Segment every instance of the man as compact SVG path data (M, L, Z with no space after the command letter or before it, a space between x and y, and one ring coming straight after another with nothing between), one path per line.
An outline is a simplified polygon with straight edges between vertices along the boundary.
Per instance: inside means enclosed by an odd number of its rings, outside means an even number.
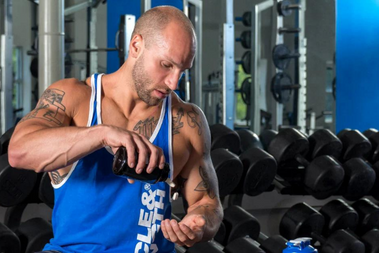
M211 239L216 232L222 219L222 209L218 195L217 179L210 158L210 133L205 117L199 108L183 101L172 91L176 89L178 81L184 70L192 66L196 48L196 38L192 24L180 10L168 6L153 8L140 17L136 24L129 47L129 57L119 70L109 75L94 75L83 82L73 79L61 80L51 85L43 94L36 108L22 119L16 128L9 146L9 162L13 167L31 169L37 172L49 172L55 192L55 206L53 212L53 223L54 237L43 249L64 252L174 252L174 243L190 246L197 242ZM127 180L112 173L113 154L122 146L126 147L128 157L126 162L140 173L146 167L147 172L163 168L165 161L170 164L172 178L188 203L187 215L179 223L170 219L170 187L164 182L151 185L138 181Z

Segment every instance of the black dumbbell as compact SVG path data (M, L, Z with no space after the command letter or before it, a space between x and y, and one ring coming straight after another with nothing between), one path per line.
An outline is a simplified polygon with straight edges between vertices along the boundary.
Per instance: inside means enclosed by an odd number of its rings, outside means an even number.
M338 137L341 141L343 145L342 155L340 158L341 161L344 162L352 158L365 158L370 152L372 147L370 142L368 138L367 138L360 132L358 130L344 129L337 134Z
M278 2L277 7L278 14L285 17L290 16L292 14L292 10L297 10L301 9L301 6L297 4L291 4L291 2L287 0L282 0L284 1Z
M369 193L374 184L374 179L376 178L375 171L362 159L369 148L368 142L361 133L357 131L353 131L350 129L345 129L338 134L339 138L330 131L325 129L315 131L308 139L310 144L309 158L313 159L318 156L323 155L329 155L346 162L343 165L345 172L345 177L344 182L338 193L343 195L347 200L356 200Z
M324 216L314 208L305 203L298 203L288 209L281 219L279 230L281 235L288 239L293 239L301 237L310 237L314 239L313 243L314 245L317 241L321 244L320 253L347 253L353 252L360 253L365 251L365 245L352 235L343 229L336 230L326 238L322 236L322 233L325 221Z
M260 142L262 143L263 149L267 151L270 143L275 137L278 133L278 131L271 129L264 129L259 136Z
M210 126L211 138L211 150L214 150L219 148L223 148L228 150L233 153L238 155L239 154L240 146L240 139L238 134L234 131L226 126L222 124L215 124Z
M317 130L312 134L308 137L309 145L308 159L314 159L317 157L324 155L328 155L333 157L337 159L341 156L343 146L341 140L333 133L330 130L326 129L321 129Z
M279 133L273 138L268 147L268 152L274 156L278 164L277 174L285 180L277 183L283 184L286 181L293 185L303 188L310 194L316 198L321 199L327 198L336 192L342 184L345 174L344 170L340 164L335 158L326 155L320 156L309 162L304 158L309 148L309 143L306 135L293 128L287 128L279 131ZM300 164L305 170L294 169L293 167L297 168Z
M0 155L6 154L8 150L9 142L14 131L15 127L15 126L7 130L0 138Z
M377 129L370 128L363 132L363 135L367 138L368 138L370 142L372 147L370 152L366 156L369 162L373 163L377 163L375 162L379 161L379 146L378 148L379 140L379 133Z
M348 231L355 231L358 225L359 221L359 216L356 210L343 200L341 199L334 199L325 204L319 211L323 216L325 221L325 225L323 231L323 235L328 236L334 232L340 229L344 229Z
M219 188L219 192L220 198L224 198L235 190L241 180L243 173L243 166L241 161L237 155L223 148L219 148L211 151L211 159L217 175Z
M377 229L372 229L366 233L361 237L361 241L365 244L366 248L366 253L379 253L379 230Z
M9 253L19 253L21 249L20 241L16 234L12 231L4 224L0 222L0 252Z
M34 171L21 169L16 169L10 166L8 159L8 154L6 153L0 156L0 183L1 187L0 192L0 206L7 207L13 206L25 200L32 190L36 183L37 179L37 175Z
M341 199L337 199L329 202L320 209L320 213L324 216L325 220L324 232L323 234L327 236L340 229L344 229L351 234L364 243L366 247L366 252L379 252L379 231L374 227L378 225L378 222L371 223L372 220L376 221L379 217L379 213L372 202L366 203L367 200L360 200L356 205L360 213L360 214L351 206ZM366 224L360 224L359 217L362 217L362 221ZM358 237L357 232L363 236ZM357 227L359 227L358 231L356 232Z
M242 244L250 245L248 248L252 249L256 248L257 251L249 251L252 252L261 252L274 253L281 252L286 246L286 240L282 236L278 235L273 236L269 237L260 232L260 225L257 219L251 214L239 206L235 205L230 206L224 210L224 222L226 230L226 235L224 241L217 241L224 246L230 251L227 252L239 252L244 247L238 246ZM245 238L247 237L252 239L257 242L254 242L250 240L244 241L240 238ZM265 251L258 251L259 248Z
M359 216L359 224L356 230L357 235L362 235L375 228L379 230L379 207L367 198L362 198L355 202L351 205L357 212Z
M289 64L291 59L300 57L300 55L299 53L291 52L289 48L285 45L283 44L279 44L275 46L272 51L272 56L273 62L276 68L282 70L286 69L287 68ZM283 30L280 31L284 31L284 28L280 28ZM287 32L290 30L286 30Z
M38 251L42 251L44 247L50 240L53 236L53 232L51 224L47 221L41 218L37 217L38 218L33 218L24 222L17 228L16 233L19 238L21 242L21 248L22 252L29 253L33 253Z
M374 185L371 190L370 195L374 197L377 200L379 200L379 161L372 165L372 169L376 172L375 173L376 176Z
M276 174L276 162L272 155L263 150L258 136L250 130L246 129L241 129L236 131L240 137L241 141L241 153L239 157L243 165L243 171L242 178L233 193L238 194L245 194L251 196L256 196L269 189L270 185L271 186Z

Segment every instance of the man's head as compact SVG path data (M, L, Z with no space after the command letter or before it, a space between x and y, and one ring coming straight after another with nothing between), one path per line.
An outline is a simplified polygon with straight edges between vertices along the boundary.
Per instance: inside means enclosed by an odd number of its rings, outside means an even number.
M196 38L193 26L190 20L185 16L183 12L174 7L164 6L151 9L143 14L137 21L131 38L129 57L134 58L134 64L132 74L133 79L138 96L145 102L150 105L156 105L173 90L176 89L178 81L184 70L191 67L195 55L196 47Z

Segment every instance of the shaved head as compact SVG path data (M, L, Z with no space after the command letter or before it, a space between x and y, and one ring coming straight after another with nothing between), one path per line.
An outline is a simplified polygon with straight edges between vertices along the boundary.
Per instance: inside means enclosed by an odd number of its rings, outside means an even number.
M173 22L177 23L183 30L191 36L195 38L194 28L191 22L183 12L176 8L171 6L160 6L151 9L142 14L140 18L137 21L131 38L138 34L142 36L145 43L145 47L149 49L153 44L160 44L162 37L162 32L166 29L167 25Z

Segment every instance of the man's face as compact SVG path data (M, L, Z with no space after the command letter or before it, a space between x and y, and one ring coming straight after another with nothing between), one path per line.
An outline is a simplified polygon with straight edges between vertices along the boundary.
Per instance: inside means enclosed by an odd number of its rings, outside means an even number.
M136 91L140 99L151 106L157 105L174 90L177 89L178 82L185 69L191 68L195 52L195 45L189 36L178 34L174 27L169 30L168 26L167 32L162 33L162 41L156 44L154 43L148 50L146 47L140 56L136 61L132 71L132 75Z
M154 92L154 89L150 87L153 86L153 81L151 77L149 75L145 68L145 60L144 53L142 53L142 54L137 60L133 68L132 72L132 76L134 83L136 91L140 99L146 103L151 106L158 105L159 103L162 99L160 99L156 97L152 97L152 93Z

